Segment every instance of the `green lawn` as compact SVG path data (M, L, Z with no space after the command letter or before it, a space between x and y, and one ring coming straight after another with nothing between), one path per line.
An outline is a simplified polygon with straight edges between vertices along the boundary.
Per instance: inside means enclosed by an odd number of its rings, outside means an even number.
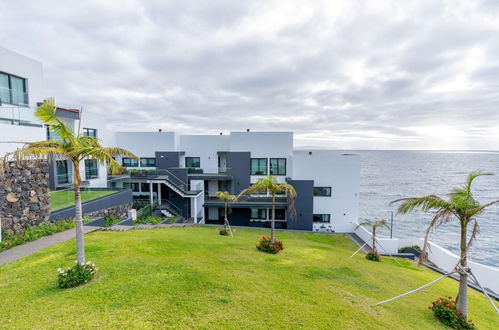
M54 211L74 205L74 191L70 190L62 190L58 191L50 191L51 199L51 211ZM103 190L101 191L81 191L81 196L82 202L88 201L94 199L114 193L116 191L108 190Z
M97 232L86 235L86 245L88 260L95 262L100 271L96 281L77 288L63 290L56 288L56 269L73 264L76 253L74 241L63 243L16 262L0 266L0 328L125 328L129 329L178 328L220 328L243 329L263 328L388 329L444 329L427 308L430 302L441 295L455 295L458 284L452 280L445 280L422 292L376 308L375 303L436 279L439 275L408 261L401 260L402 267L386 257L379 263L368 261L360 255L350 258L356 247L349 239L341 235L288 232L278 232L278 238L285 242L285 250L278 255L269 255L255 250L255 244L259 236L268 232L256 229L237 229L233 238L219 235L215 227L195 227L128 231L124 232ZM483 296L473 291L470 295L470 316L481 329L493 329L499 320Z

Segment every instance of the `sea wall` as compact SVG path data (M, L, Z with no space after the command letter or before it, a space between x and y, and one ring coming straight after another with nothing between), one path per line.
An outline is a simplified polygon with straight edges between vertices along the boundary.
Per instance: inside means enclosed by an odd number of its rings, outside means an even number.
M22 232L28 226L33 226L49 220L50 212L50 197L48 184L49 178L49 169L48 162L43 160L32 160L20 162L12 162L6 165L5 170L0 176L0 214L1 228L9 234Z

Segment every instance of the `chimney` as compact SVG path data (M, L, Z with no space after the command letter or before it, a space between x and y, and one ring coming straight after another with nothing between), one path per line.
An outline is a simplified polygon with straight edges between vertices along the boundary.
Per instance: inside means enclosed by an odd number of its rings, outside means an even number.
M162 132L162 129L159 129L159 132Z
M250 132L250 131L249 127L247 130L246 128L246 132Z

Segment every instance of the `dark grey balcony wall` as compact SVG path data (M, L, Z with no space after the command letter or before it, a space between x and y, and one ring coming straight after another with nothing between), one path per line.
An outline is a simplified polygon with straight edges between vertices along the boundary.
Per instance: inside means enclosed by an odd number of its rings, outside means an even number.
M126 204L132 204L132 189L127 189L105 196L86 202L82 204L83 214L90 213ZM74 206L66 208L51 213L50 218L51 221L56 221L61 219L65 219L74 218L75 214L75 210Z
M297 196L295 200L295 207L297 215L295 219L291 219L288 211L287 218L288 216L287 225L287 229L308 230L313 231L313 192L314 180L293 180L287 177L286 181L294 187L297 193Z
M183 183L188 183L188 173L187 168L170 168L169 171L170 172ZM176 181L179 181L174 178L173 181L177 183Z
M237 195L244 189L248 188L250 185L250 152L227 152L227 159L226 163L233 178L231 186L232 190L231 193Z
M179 167L180 165L180 152L164 152L158 151L160 152L155 152L156 163L156 167L159 169L168 169L174 167Z

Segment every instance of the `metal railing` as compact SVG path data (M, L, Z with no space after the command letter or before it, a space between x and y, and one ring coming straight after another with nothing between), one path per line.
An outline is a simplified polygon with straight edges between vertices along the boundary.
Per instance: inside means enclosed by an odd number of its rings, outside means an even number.
M142 208L137 211L137 218L140 219L146 218L152 215L154 211L158 208L158 204L159 203L155 202L151 205L150 204Z
M8 124L13 125L33 125L42 126L36 118L34 114L36 109L32 107L24 106L7 105L3 104L5 105L0 106L0 123Z
M168 200L164 199L162 199L160 208L162 209L164 208L169 211L173 214L177 216L182 217L183 213L181 209L172 203Z

